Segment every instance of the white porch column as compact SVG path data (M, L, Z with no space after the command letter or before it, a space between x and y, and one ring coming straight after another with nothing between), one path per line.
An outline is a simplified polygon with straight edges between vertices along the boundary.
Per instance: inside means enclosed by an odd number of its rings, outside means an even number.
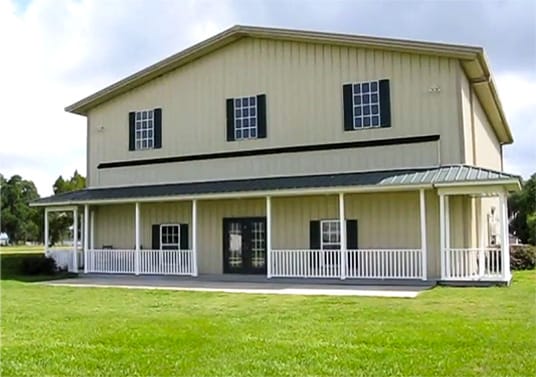
M426 217L426 208L425 193L424 189L420 189L419 195L420 199L420 216L421 238L421 252L422 276L422 280L427 280L427 240Z
M139 275L140 269L140 203L136 201L135 206L135 275Z
M501 235L501 263L502 277L504 281L510 281L511 277L510 266L509 236L508 216L507 191L502 191L499 196L500 206L500 213Z
M346 231L345 210L344 193L339 193L339 218L340 240L340 279L342 280L346 279L346 249L347 251Z
M482 213L482 198L480 198L480 203L478 207L478 218L479 232L480 230L479 237L478 264L478 274L479 278L483 277L485 273L485 255L484 250L486 246L486 227L487 223L484 219Z
M197 248L197 200L195 199L193 200L192 201L192 249L193 267L192 276L196 277L198 274Z
M94 234L95 224L94 219L95 221L95 213L96 212L92 211L90 213L90 249L93 250L94 250L94 243L95 239Z
M86 273L87 275L88 269L88 258L89 230L89 205L85 203L84 210L84 220L83 225L84 223L84 273Z
M439 194L439 213L440 235L440 243L441 277L443 279L445 279L447 274L446 273L445 238L445 200L443 194Z
M46 256L48 254L49 238L49 232L48 213L48 208L45 208L44 217L44 251Z
M450 196L445 194L445 247L446 251L445 255L446 269L446 273L449 278L452 274L451 261L450 259L451 253L450 249L451 247L450 240L451 242L450 227Z
M72 260L73 264L73 272L78 273L78 209L75 207L73 210L73 256Z
M272 226L271 203L271 197L267 195L266 200L266 244L267 266L267 277L269 280L272 276L272 263L271 259L272 255Z

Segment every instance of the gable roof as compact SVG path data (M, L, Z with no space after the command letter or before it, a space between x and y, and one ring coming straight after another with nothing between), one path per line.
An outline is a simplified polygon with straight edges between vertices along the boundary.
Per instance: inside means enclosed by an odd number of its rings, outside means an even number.
M483 48L479 47L398 39L320 32L259 27L236 25L214 36L156 63L117 82L65 108L69 112L81 115L86 115L90 109L98 105L190 62L238 40L245 37L347 46L438 56L460 59L461 64L481 103L498 137L502 144L508 144L513 142L512 135L502 108Z
M187 199L193 197L200 197L218 194L222 196L240 193L251 193L258 196L263 192L270 192L274 195L309 189L318 189L318 193L327 193L330 189L351 188L357 186L373 189L393 189L403 186L409 189L413 187L427 187L455 185L461 184L468 185L503 185L512 190L520 189L520 178L514 175L492 170L465 165L452 165L441 167L374 171L347 173L298 176L290 176L248 179L181 183L103 188L87 189L60 194L35 201L31 206L66 205L70 204L145 201L161 201L177 199Z

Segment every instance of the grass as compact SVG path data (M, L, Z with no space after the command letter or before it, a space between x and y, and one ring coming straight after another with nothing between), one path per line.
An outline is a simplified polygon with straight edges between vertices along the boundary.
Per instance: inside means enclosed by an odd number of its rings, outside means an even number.
M17 246L0 246L0 254L28 254L43 253L44 247L43 245L29 246L23 245L19 245Z
M534 270L516 273L512 287L476 288L435 288L414 299L392 299L349 297L324 297L232 294L55 287L10 280L1 281L2 340L0 375L5 376L53 375L58 376L171 376L186 375L237 376L284 375L351 376L536 376L536 278Z

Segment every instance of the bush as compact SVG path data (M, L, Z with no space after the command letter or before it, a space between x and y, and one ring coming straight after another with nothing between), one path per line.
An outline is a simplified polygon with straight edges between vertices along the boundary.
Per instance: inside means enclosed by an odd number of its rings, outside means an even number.
M526 270L535 269L536 265L536 246L526 245L514 245L510 247L510 264L511 270Z
M47 257L43 255L38 256L33 256L23 259L21 265L21 273L24 275L52 275L58 271L57 267L55 262L53 258Z

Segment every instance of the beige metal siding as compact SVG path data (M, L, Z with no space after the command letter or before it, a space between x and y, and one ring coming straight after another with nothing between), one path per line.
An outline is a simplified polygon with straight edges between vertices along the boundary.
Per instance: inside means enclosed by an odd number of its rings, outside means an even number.
M232 158L141 166L107 169L99 172L97 182L106 186L119 182L123 185L140 185L148 182L169 183L246 178L275 176L331 173L335 170L338 173L371 170L382 170L412 167L425 167L439 164L439 154L437 142L428 142L415 145L401 145L385 146L381 148L382 157L378 157L378 149L373 147L338 151L325 151L282 154L244 158Z
M199 273L218 274L223 273L223 218L230 217L265 217L265 199L235 199L237 200L205 201L198 202L198 224L199 228L198 232L198 267Z
M135 203L130 204L112 205L95 206L95 248L100 248L104 245L110 245L118 249L135 249ZM151 249L152 245L152 224L173 224L184 223L191 224L191 204L190 202L168 202L164 203L140 203L140 243L142 248L147 249ZM190 226L190 246L191 244L191 225Z
M460 98L460 108L462 113L463 133L464 158L464 162L468 164L474 165L473 132L473 112L471 100L473 93L466 75L460 66L459 70L461 95Z
M152 224L188 224L190 233L189 240L189 248L192 244L191 237L191 202L166 202L164 203L144 203L140 204L140 220L141 234L140 241L142 248L148 249L152 249Z
M95 207L95 227L94 244L95 248L101 248L105 245L118 249L135 249L135 204L123 204L121 205L115 205L99 206Z
M475 97L473 102L475 125L475 136L476 164L478 166L489 168L502 171L502 165L501 148L500 144L477 98Z
M460 84L461 96L460 94L463 127L464 159L465 163L477 166L484 167L501 171L502 165L501 146L496 134L489 121L465 74L460 67Z
M441 163L462 163L458 112L459 86L457 80L458 61L454 59L423 56L355 48L245 38L94 108L89 112L89 140L90 182L92 186L120 185L135 182L153 183L159 176L147 176L144 169L131 169L128 174L118 174L114 168L97 178L96 165L101 162L263 148L437 134L441 134L440 151ZM343 132L342 84L349 82L356 82L384 78L391 79L392 128ZM264 139L227 143L225 128L225 98L254 94L267 94L268 137ZM128 152L128 111L157 108L163 108L163 148L158 150ZM403 154L411 166L428 166L437 164L439 155L415 146L399 153L392 153L381 147L367 152L368 162L382 160L386 166L396 166ZM258 157L266 160L274 174L283 174L281 162L272 156ZM267 166L254 164L248 173L251 177L264 175ZM199 179L212 179L212 171L200 163ZM230 165L221 167L223 176L233 177L237 172ZM177 163L157 168L173 170L180 169ZM293 163L303 161L304 156L288 157ZM428 89L438 86L442 91L432 93ZM345 152L332 152L336 156L345 157ZM232 160L239 165L250 163ZM333 165L330 169L338 171L338 165Z

